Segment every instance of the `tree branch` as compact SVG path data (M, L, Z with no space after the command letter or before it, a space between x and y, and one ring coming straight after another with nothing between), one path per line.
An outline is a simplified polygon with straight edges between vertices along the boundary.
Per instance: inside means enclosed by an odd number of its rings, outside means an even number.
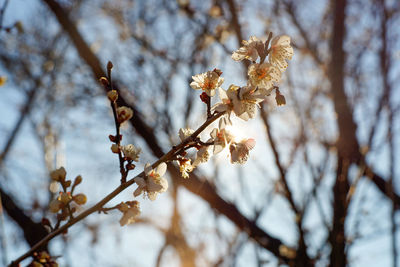
M169 166L168 168L175 183L180 183L193 193L198 195L208 202L210 206L226 216L240 229L247 232L249 236L262 246L270 251L278 258L287 264L291 259L285 253L291 249L284 245L280 240L273 237L266 233L255 224L240 213L236 206L223 200L209 183L205 181L201 181L199 177L194 173L191 174L191 179L181 179L179 171L176 167ZM75 25L70 19L66 11L54 0L43 0L49 7L62 27L68 34L82 59L89 65L95 78L98 79L106 76L98 59L90 49L79 33ZM118 99L118 106L130 106L134 111L135 116L129 121L136 130L144 139L155 156L160 157L165 156L157 141L152 129L141 119L141 115L133 105L129 105L121 95ZM70 224L93 212L93 210L106 203L103 201L76 217L72 221L57 230L69 228ZM122 187L126 188L131 180L116 189L122 191ZM49 239L58 234L54 233Z

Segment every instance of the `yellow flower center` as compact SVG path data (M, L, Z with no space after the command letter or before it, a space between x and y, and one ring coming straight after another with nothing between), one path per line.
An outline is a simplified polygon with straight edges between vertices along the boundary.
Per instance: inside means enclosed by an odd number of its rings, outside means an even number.
M213 82L209 80L205 80L205 81L202 87L203 90L209 90L214 88L215 86L214 82Z
M268 72L267 73L268 69L269 68L258 68L256 71L256 75L257 79L261 80L265 78L267 76Z

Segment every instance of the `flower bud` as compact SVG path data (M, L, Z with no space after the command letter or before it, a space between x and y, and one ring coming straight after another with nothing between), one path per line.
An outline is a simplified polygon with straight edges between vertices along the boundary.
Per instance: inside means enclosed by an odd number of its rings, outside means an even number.
M136 148L134 145L130 144L126 145L121 148L125 158L128 160L132 160L138 162L139 158L139 154L141 153L141 149L140 148Z
M46 252L45 251L41 251L38 256L38 257L40 260L44 260L48 261L46 260L50 259L50 255Z
M130 119L133 115L133 111L132 109L125 106L121 107L118 107L117 110L117 114L118 122L121 123L122 123Z
M64 168L65 167L62 167L58 169L51 172L50 175L51 179L55 180L56 181L60 181L60 182L64 181L66 176L66 172Z
M207 104L210 98L207 94L206 92L203 92L200 96L201 101Z
M116 142L116 136L110 134L109 136L109 140L112 142Z
M113 67L113 65L111 61L108 61L107 66L107 70L110 71L111 71L111 70Z
M118 94L116 90L112 90L108 92L107 95L108 99L112 102L115 102L118 98Z
M52 181L50 184L49 188L50 192L55 193L59 191L59 183L56 181Z
M119 151L119 146L116 144L112 144L111 149L112 152L118 154L120 150Z
M87 199L86 195L81 193L82 194L78 194L73 197L74 202L78 204L78 205L82 205L86 203L87 201Z
M49 208L52 213L56 213L61 209L62 203L57 199L55 199L51 201L49 205Z
M82 178L81 175L79 175L75 178L74 182L74 186L75 186L81 183L82 182Z
M60 197L59 195L58 200L64 204L65 204L69 203L72 198L70 194L71 193L61 192L60 193Z
M126 167L128 170L134 170L136 166L137 165L131 164L127 164Z
M64 182L64 186L67 188L71 186L71 180L68 180Z
M275 99L278 106L285 105L286 103L285 97L277 91L276 94Z
M122 202L118 205L118 209L122 212L126 212L129 208L129 207L126 203Z

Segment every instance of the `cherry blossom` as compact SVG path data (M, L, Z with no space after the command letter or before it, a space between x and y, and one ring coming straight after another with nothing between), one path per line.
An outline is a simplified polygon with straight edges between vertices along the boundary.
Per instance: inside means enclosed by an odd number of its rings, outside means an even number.
M124 106L120 107L118 107L116 111L117 111L117 116L119 124L120 123L122 123L132 118L133 114L133 110L131 108Z
M137 201L130 201L126 203L121 203L119 206L119 210L124 213L120 220L120 225L122 226L130 224L135 222L136 221L138 216L140 216L140 203Z
M216 69L212 71L208 71L204 73L193 76L192 77L193 81L190 85L193 89L206 91L207 95L211 97L215 95L215 90L219 88L222 84L224 82L224 78L220 77L221 73L223 73Z
M220 129L214 128L210 135L214 143L214 148L213 153L216 154L222 151L226 146L226 145L230 144L233 139L233 135L230 133L225 129Z
M181 128L179 131L179 137L181 141L183 141L194 133L194 130L189 128Z
M210 158L211 156L209 152L209 147L207 146L202 146L198 151L196 155L196 159L193 162L193 167L197 167L199 164L207 162Z
M273 38L271 42L271 46L268 58L270 63L277 67L283 72L288 66L288 64L286 60L288 60L292 59L293 53L294 55L293 49L290 45L290 41L291 41L290 37L286 35L281 35Z
M166 191L168 187L168 181L162 176L165 174L167 167L166 163L162 162L154 170L148 162L145 166L145 171L146 177L138 177L135 181L138 187L134 192L135 197L139 196L143 192L145 192L150 200L154 201L156 198L158 193L161 193Z
M190 160L185 160L180 162L179 165L181 174L184 179L189 178L189 173L193 171L194 167L191 164L191 160L189 159Z
M243 46L241 47L232 54L232 59L236 61L239 61L245 59L253 61L256 61L259 55L258 50L263 49L264 49L264 44L261 40L254 36L251 36L249 40L247 41L243 40L242 42Z
M122 151L124 155L124 157L128 159L128 160L132 160L138 162L139 158L139 154L141 153L141 148L136 148L133 144L129 144L127 145L122 147Z
M281 71L276 67L269 63L265 62L261 64L257 63L251 64L248 70L249 79L249 83L253 86L256 87L269 89L273 86L273 82L279 82L281 77Z
M255 140L253 139L245 139L241 141L237 143L238 142L232 142L229 147L230 152L231 156L231 163L236 163L243 164L248 160L249 156L249 151L254 148L255 144Z

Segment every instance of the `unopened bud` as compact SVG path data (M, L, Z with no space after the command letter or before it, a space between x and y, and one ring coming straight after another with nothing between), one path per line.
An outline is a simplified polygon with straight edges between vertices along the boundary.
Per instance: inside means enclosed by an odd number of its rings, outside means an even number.
M116 142L116 137L115 136L110 134L109 136L108 136L110 141L112 142Z
M136 166L133 164L127 164L126 167L128 170L134 170Z
M64 182L64 186L68 188L69 187L71 186L71 180L68 180Z
M116 144L112 144L111 149L112 152L118 154L120 150L119 151L119 146Z
M87 199L86 195L81 193L82 194L78 194L73 197L74 202L78 204L78 205L82 205L86 203L87 201Z
M208 96L206 92L203 92L200 96L201 101L207 104L209 100L210 97Z
M107 70L110 71L111 71L111 70L113 67L113 65L111 61L108 61L107 66Z
M118 94L116 90L112 90L107 93L108 98L111 102L115 102L118 98Z
M66 172L64 168L65 167L62 167L58 169L51 172L50 175L51 179L55 180L56 181L60 181L60 182L64 181L66 176Z
M122 212L126 212L129 208L129 207L126 203L122 202L118 205L118 209Z
M38 256L38 257L40 260L44 260L48 261L46 260L50 259L50 255L45 251L41 251Z
M65 192L61 192L59 198L58 196L58 200L64 204L65 204L69 203L72 198L70 194Z
M285 105L286 103L285 97L281 94L280 95L280 91L278 90L276 90L276 94L275 99L278 106Z
M122 107L118 107L117 110L117 114L118 122L121 123L122 123L132 118L133 114L133 110L131 108L124 106Z
M51 201L49 205L49 208L52 213L56 213L61 209L62 203L57 199L55 199Z
M79 175L75 178L74 182L74 186L75 186L81 183L82 182L82 178L81 175Z

